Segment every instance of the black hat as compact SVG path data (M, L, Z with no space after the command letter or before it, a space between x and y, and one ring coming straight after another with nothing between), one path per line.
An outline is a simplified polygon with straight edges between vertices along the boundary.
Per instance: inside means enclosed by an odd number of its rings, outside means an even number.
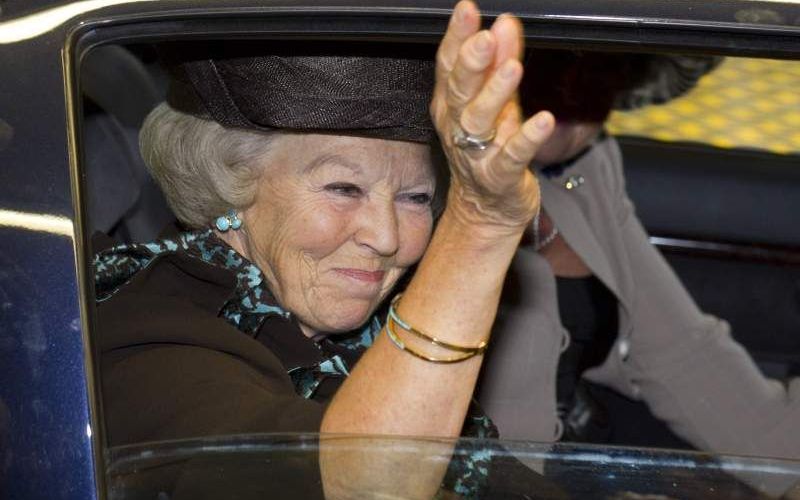
M322 51L319 46L291 42L292 54L251 43L172 45L163 50L171 76L167 100L173 108L197 116L213 120L224 126L265 131L281 129L309 132L334 133L427 143L436 134L428 111L434 83L434 59L431 50L383 47L380 51L365 52L363 44L357 53L337 45L338 53Z

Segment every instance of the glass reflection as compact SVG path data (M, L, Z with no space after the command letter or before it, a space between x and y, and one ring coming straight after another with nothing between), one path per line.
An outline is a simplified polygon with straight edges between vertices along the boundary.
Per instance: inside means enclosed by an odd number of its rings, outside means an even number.
M562 498L621 499L626 498L737 499L772 498L746 483L766 489L771 485L790 483L800 478L800 462L788 460L714 455L694 452L585 445L549 444L474 439L448 440L358 436L272 435L267 434L154 443L112 449L109 455L109 480L111 499L208 497L212 492L220 497L255 498L264 493L274 498L392 498L453 497L452 492L438 491L423 493L418 490L420 479L461 456L480 453L491 457L488 480L482 493L482 498ZM335 492L323 492L318 463L320 454L350 458L360 454L359 466L342 478L343 488Z

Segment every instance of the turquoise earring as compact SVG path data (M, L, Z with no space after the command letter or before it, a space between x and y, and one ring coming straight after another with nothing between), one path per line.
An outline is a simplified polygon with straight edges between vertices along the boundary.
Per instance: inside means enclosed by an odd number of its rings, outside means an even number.
M242 222L237 213L232 208L225 215L218 217L215 221L215 227L221 232L225 232L230 229L237 230L241 228Z

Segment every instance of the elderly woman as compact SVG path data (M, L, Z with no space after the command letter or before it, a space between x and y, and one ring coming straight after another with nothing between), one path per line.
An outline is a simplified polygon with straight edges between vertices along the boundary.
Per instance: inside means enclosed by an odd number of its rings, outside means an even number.
M218 51L177 62L167 102L151 113L141 134L143 155L182 224L191 229L151 243L117 246L99 253L95 260L105 413L110 443L116 444L231 433L294 431L458 437L462 432L506 272L524 231L539 209L539 184L527 166L554 126L547 111L521 122L514 95L522 75L520 23L511 16L501 16L489 30L480 30L479 12L472 2L459 3L438 52L435 80L433 59L413 58L255 55ZM433 131L428 116L429 110L448 159L451 179L446 202L434 230L434 199L439 195L428 143ZM419 265L402 297L392 291L399 278L413 265ZM387 321L374 316L378 307L395 293Z
M614 139L601 132L612 106L627 107L663 102L688 90L715 62L713 58L572 53L564 51L534 51L528 64L550 76L547 81L526 78L521 85L522 106L528 114L539 107L551 110L558 121L554 132L538 152L532 166L541 180L543 211L534 219L511 267L481 384L480 401L505 438L607 442L613 435L625 434L619 422L610 422L585 382L607 387L631 399L640 400L677 435L700 449L723 453L800 458L800 435L795 430L800 414L800 379L785 383L765 378L743 348L731 337L727 322L701 312L658 251L651 245L626 192L620 151ZM796 478L787 477L769 484L754 484L770 493L781 494Z

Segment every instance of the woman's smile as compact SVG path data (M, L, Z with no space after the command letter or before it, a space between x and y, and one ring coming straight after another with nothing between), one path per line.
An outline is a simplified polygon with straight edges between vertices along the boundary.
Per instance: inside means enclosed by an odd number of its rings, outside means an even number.
M375 271L371 271L354 268L334 268L334 271L341 275L343 275L354 280L367 283L381 283L384 279L386 272L381 270Z

